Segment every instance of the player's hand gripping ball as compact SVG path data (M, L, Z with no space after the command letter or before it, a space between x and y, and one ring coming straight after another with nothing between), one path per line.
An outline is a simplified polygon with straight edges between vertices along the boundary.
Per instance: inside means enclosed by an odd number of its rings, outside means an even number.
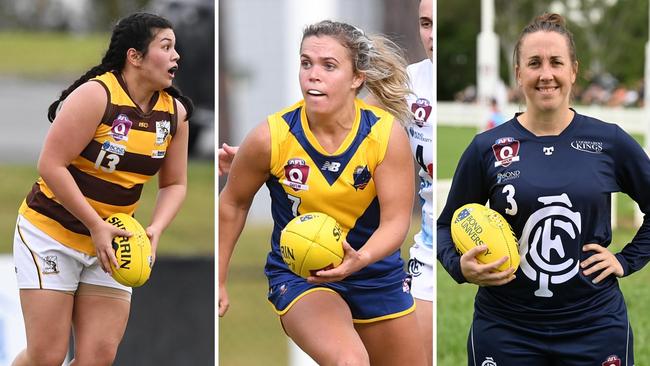
M151 273L152 261L152 250L150 241L146 234L145 230L137 220L133 217L123 213L117 213L108 217L106 221L120 229L128 231L132 233L132 237L117 237L113 238L112 244L118 264L118 268L112 267L112 277L118 282L126 286L133 287L138 287L143 285L148 279Z
M313 212L298 216L291 220L281 232L280 241L280 250L284 261L292 272L304 278L315 276L318 271L334 268L342 262L344 255L342 244L344 237L341 227L334 218L319 212Z
M518 243L510 225L501 214L481 204L471 203L463 206L456 210L452 218L451 229L452 239L458 252L462 255L474 247L485 244L489 249L476 257L478 261L485 264L493 262L507 256L508 260L499 267L497 271L503 271L511 267L517 269L520 262L520 256L518 250Z

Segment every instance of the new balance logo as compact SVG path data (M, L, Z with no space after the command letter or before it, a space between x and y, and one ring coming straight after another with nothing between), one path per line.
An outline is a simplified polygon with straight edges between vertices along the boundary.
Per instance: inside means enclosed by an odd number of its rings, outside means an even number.
M333 172L338 172L340 168L341 164L342 163L336 162L334 162L326 161L321 168L321 170L325 170Z

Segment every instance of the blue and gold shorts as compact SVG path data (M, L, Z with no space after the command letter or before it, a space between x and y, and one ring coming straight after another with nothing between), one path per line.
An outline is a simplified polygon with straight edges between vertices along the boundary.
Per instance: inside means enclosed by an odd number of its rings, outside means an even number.
M350 309L354 323L368 323L400 317L408 314L415 310L415 303L410 291L410 276L403 272L380 281L376 277L371 280L355 279L323 284L310 284L305 279L287 271L280 274L275 274L269 290L268 299L279 316L283 315L298 301L307 294L316 291L328 291L336 293L347 303Z

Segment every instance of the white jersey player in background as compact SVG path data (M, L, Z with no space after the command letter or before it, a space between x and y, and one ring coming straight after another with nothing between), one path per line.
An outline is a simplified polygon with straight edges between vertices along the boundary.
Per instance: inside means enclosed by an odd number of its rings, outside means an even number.
M414 158L419 165L420 188L419 192L420 202L422 206L421 229L414 237L414 243L410 249L410 259L408 263L408 270L412 277L412 283L411 292L416 300L416 313L422 334L422 338L429 355L429 365L433 364L433 307L434 289L433 264L435 260L432 237L434 217L433 196L433 133L434 129L433 112L433 39L432 34L433 18L432 0L421 0L419 8L419 26L421 40L427 55L426 59L408 66L407 69L413 93L407 100L409 107L413 113L413 119L407 127L408 134Z

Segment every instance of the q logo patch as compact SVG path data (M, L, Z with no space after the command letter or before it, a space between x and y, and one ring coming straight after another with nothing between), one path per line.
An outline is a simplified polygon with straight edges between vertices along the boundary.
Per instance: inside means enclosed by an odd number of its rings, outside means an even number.
M618 356L614 355L612 355L608 357L605 362L602 363L602 366L621 366L621 360Z
M133 122L129 119L127 115L123 114L119 114L112 124L111 129L111 136L117 141L128 141L128 134L133 124Z
M492 145L492 149L497 162L494 163L495 168L501 166L506 167L510 165L514 162L518 162L520 159L519 155L520 142L511 137L503 137L496 140L494 145Z
M429 100L422 98L418 98L411 106L411 111L413 114L415 124L421 127L425 124L431 114L432 110L432 106L430 104Z
M534 294L538 297L553 297L553 292L549 289L550 284L560 284L566 282L577 274L579 270L579 258L570 258L565 251L563 240L574 240L581 231L581 214L570 210L572 205L567 193L556 196L539 197L538 201L544 205L529 217L523 229L519 242L520 246L521 262L520 267L528 278L538 282L539 287Z
M284 167L285 178L282 183L289 186L295 191L304 190L310 189L306 183L309 175L310 167L306 164L305 160L298 158L293 158L288 160L286 165Z

